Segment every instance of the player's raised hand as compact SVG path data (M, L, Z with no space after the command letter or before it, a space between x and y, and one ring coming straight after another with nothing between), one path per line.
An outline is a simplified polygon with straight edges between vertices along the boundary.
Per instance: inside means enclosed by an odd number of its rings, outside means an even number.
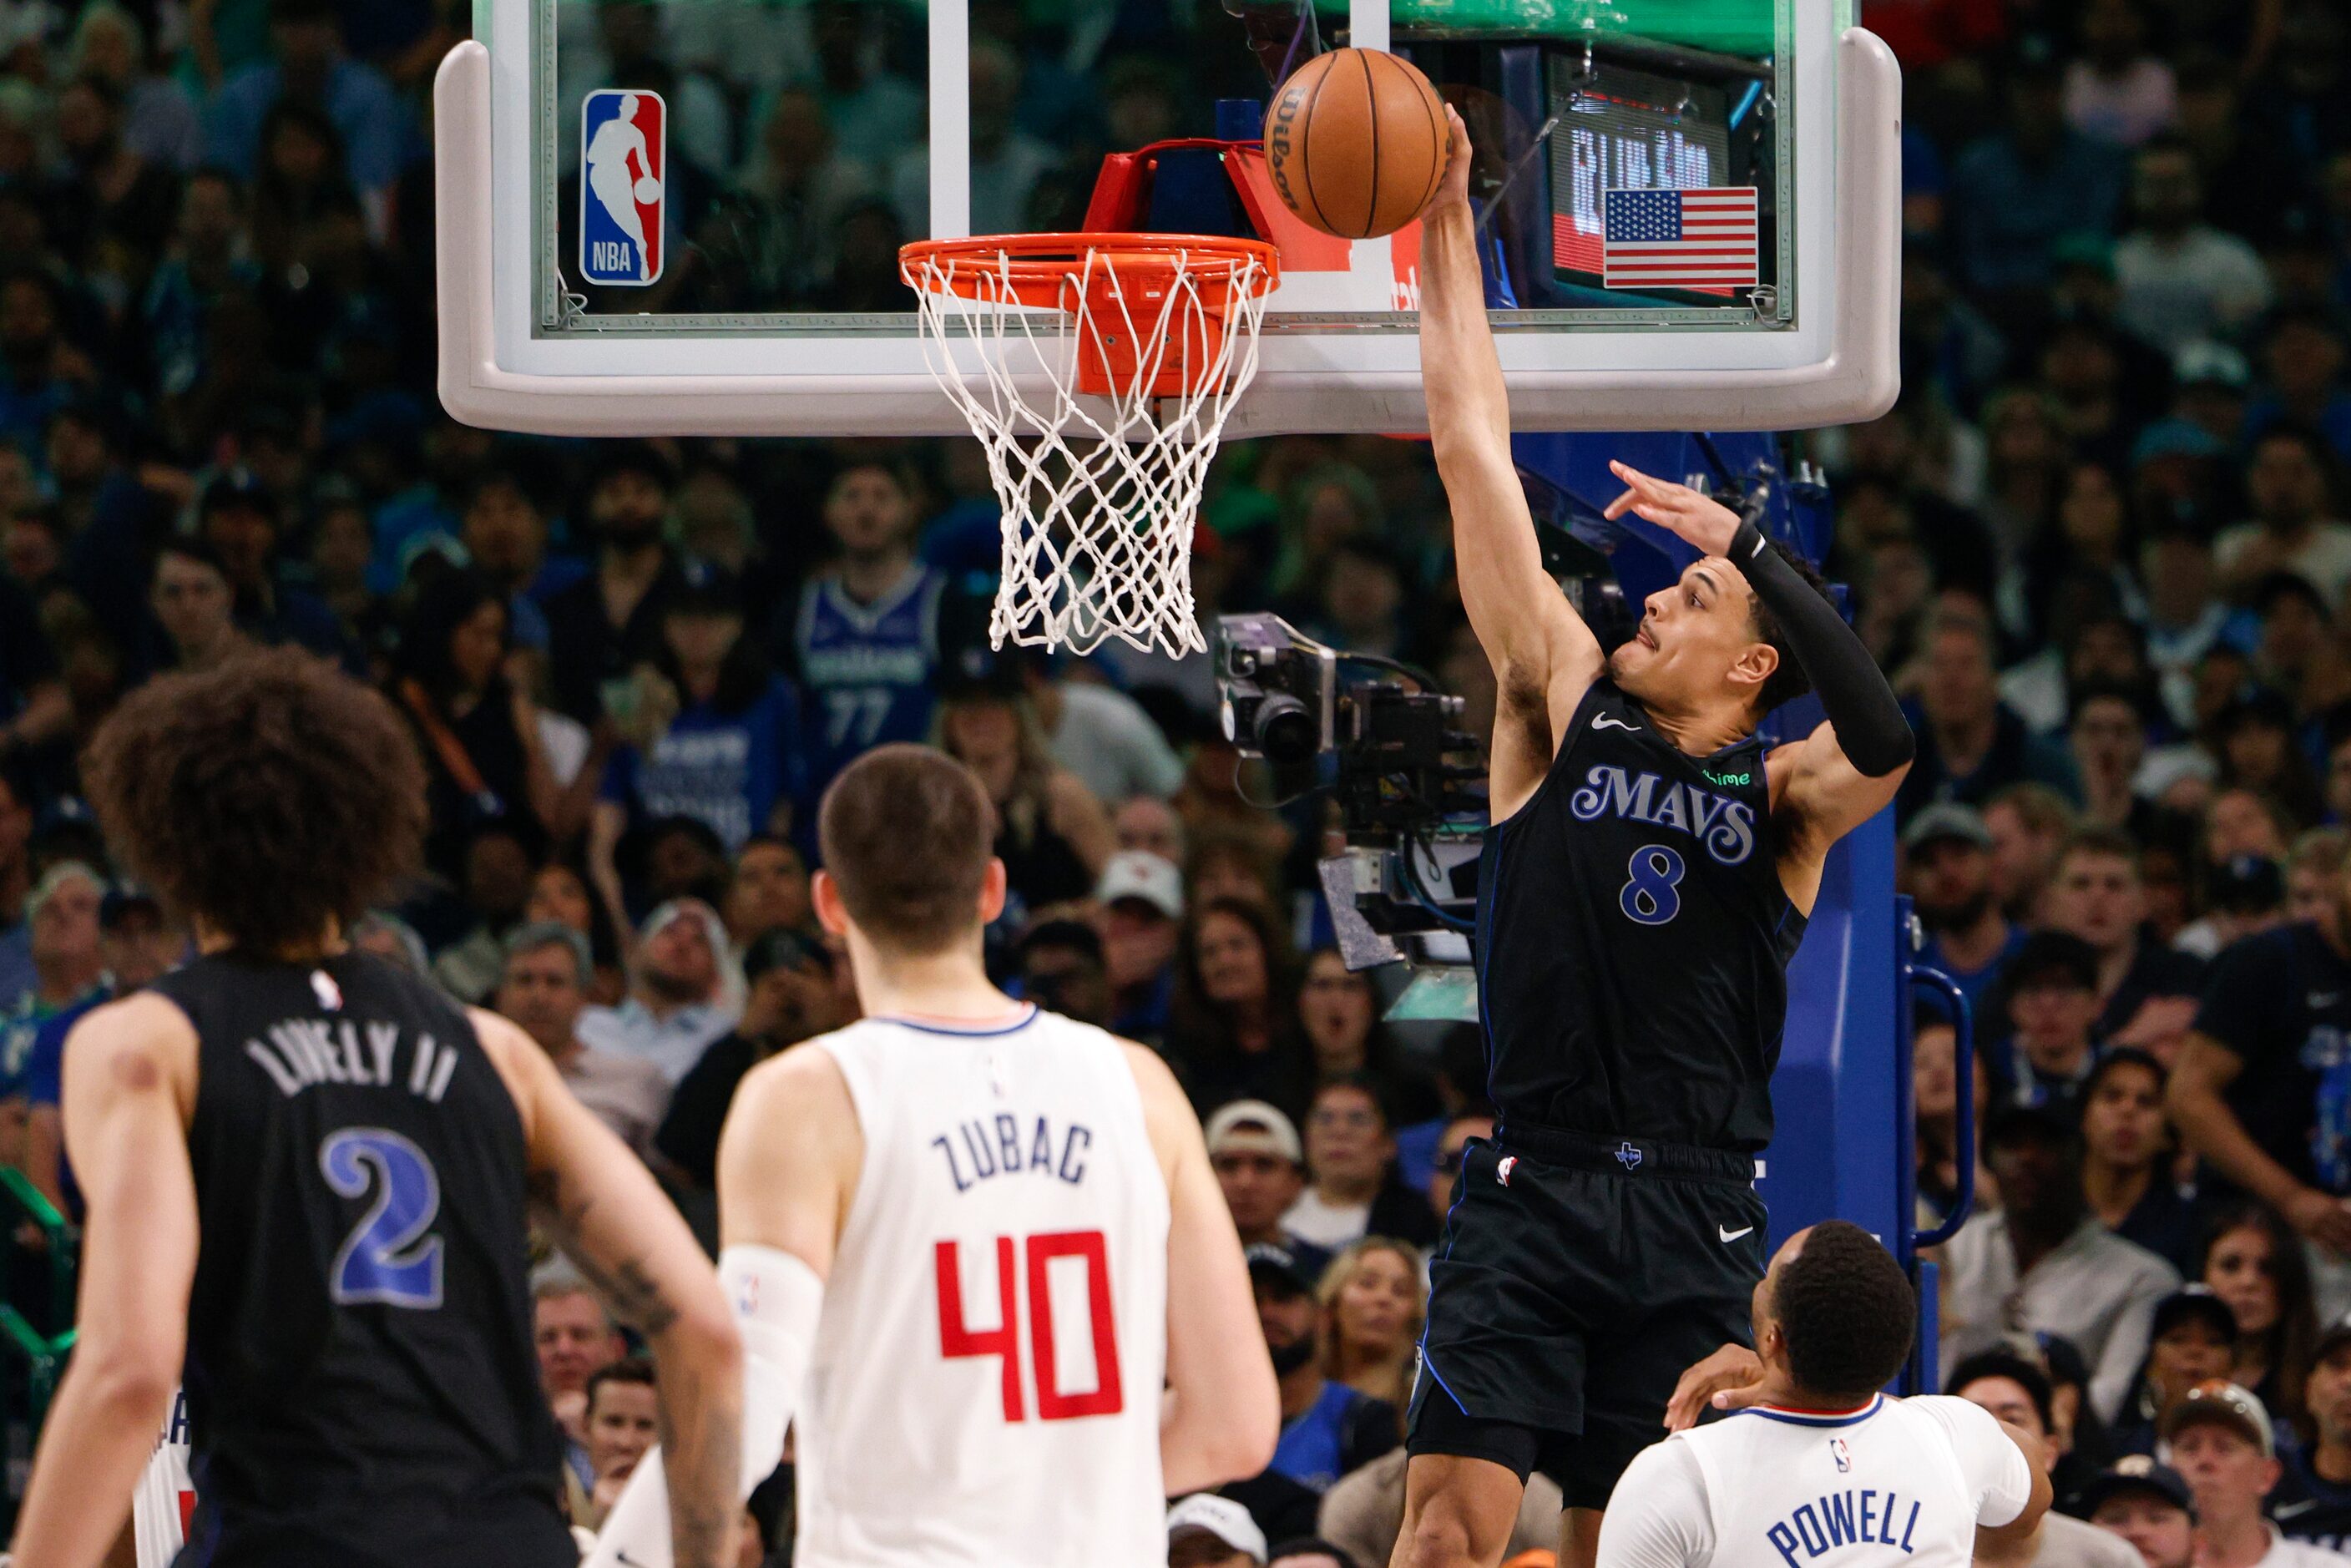
M1629 487L1604 510L1605 518L1619 519L1629 512L1669 531L1709 555L1726 554L1741 522L1737 515L1719 503L1684 485L1650 476L1620 461L1611 460L1610 470Z
M1664 1426L1670 1432L1680 1432L1695 1426L1704 1410L1730 1411L1743 1409L1760 1401L1763 1391L1764 1368L1760 1358L1752 1349L1729 1343L1686 1370L1678 1380L1666 1407Z
M1435 213L1455 203L1467 204L1469 177L1473 151L1464 120L1457 110L1449 104L1446 108L1448 139L1447 160L1435 195L1431 199L1424 215Z

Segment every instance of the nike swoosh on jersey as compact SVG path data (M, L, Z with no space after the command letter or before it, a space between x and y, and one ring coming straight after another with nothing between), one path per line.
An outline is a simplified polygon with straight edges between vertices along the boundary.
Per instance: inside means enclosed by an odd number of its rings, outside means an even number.
M1720 1241L1729 1243L1750 1234L1755 1228L1751 1225L1734 1230L1729 1230L1718 1225L1718 1231Z
M1595 716L1592 726L1593 729L1615 728L1632 732L1636 731L1636 727L1604 714Z

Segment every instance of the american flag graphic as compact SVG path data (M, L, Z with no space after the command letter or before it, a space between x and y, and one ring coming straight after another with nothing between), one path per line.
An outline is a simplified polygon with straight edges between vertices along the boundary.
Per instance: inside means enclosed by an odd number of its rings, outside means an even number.
M1759 284L1758 191L1754 186L1671 190L1611 189L1603 193L1604 286L1612 288L1719 289Z

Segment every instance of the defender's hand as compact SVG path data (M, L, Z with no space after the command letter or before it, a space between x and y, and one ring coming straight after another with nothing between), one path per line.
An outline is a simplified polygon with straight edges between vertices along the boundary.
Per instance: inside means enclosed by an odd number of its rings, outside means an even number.
M1605 509L1604 517L1614 521L1630 512L1677 535L1708 555L1725 555L1740 525L1740 517L1724 506L1684 485L1652 477L1622 462L1611 460L1610 470L1630 487Z
M1685 1371L1677 1385L1666 1408L1664 1424L1668 1432L1680 1432L1694 1426L1704 1410L1729 1411L1742 1409L1759 1402L1762 1396L1764 1370L1757 1353L1744 1346L1728 1343Z
M1458 112L1449 104L1445 108L1448 133L1448 148L1447 162L1436 192L1423 215L1425 219L1455 204L1467 205L1468 199L1468 182L1473 152L1466 125Z

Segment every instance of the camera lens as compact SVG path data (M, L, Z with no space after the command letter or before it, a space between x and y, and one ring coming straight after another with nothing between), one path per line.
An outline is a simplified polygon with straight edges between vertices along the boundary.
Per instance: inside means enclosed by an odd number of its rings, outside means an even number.
M1258 749L1269 761L1278 764L1296 764L1312 758L1319 748L1319 729L1312 716L1297 698L1280 693L1268 695L1260 704L1253 728Z

